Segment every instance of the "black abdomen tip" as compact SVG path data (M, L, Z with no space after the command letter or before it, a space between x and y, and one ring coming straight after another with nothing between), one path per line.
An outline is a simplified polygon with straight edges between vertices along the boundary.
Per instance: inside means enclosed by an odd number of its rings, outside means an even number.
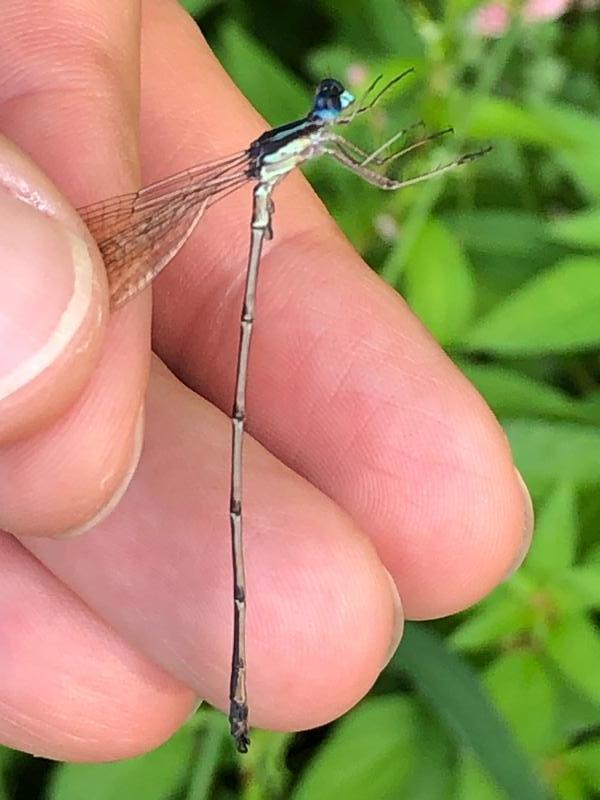
M238 703L237 701L232 700L230 706L229 720L230 722L230 730L235 742L236 749L241 753L246 753L250 744L249 731L247 719L248 715L248 709L247 705Z

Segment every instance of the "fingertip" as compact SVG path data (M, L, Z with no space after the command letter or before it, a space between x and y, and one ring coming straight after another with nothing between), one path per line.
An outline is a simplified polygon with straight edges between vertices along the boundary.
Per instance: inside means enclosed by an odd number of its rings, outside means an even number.
M128 467L124 470L122 479L97 511L87 520L82 524L77 525L54 537L61 539L75 538L93 529L108 517L115 509L125 494L138 467L143 448L145 424L145 410L142 405L135 425L132 438L131 457Z
M123 498L137 470L144 444L144 411L143 406L136 416L127 409L113 420L114 437L107 437L103 429L90 428L88 438L85 421L74 420L75 430L66 434L60 449L61 431L54 430L5 450L0 462L0 476L5 476L5 481L0 480L0 526L22 541L32 538L65 539L76 538L94 529L115 510Z
M107 312L105 283L102 265L93 245L77 232L77 221L71 229L63 221L15 195L10 189L0 186L0 255L3 265L0 275L0 443L5 444L35 432L57 417L73 400L92 368L100 346Z
M403 635L405 622L403 605L395 580L389 571L382 566L389 583L392 600L392 604L394 612L390 638L390 644L383 664L382 669L386 667L394 655L399 645Z
M395 651L404 629L402 605L396 584L382 564L369 540L354 527L345 515L334 509L329 513L321 506L321 527L314 527L314 537L303 519L304 536L297 542L290 536L281 547L282 564L273 578L272 561L266 569L272 576L266 591L260 592L260 577L255 577L253 584L260 597L255 597L249 631L249 652L254 668L249 675L249 687L253 700L252 714L256 724L281 730L307 729L328 723L355 705L371 688ZM262 620L263 629L258 637L253 622L256 617ZM264 563L270 561L264 553L256 557Z
M419 442L421 460L408 465L404 483L412 488L412 504L406 508L404 549L394 549L390 538L386 542L386 560L401 587L408 619L426 619L442 617L461 611L479 601L497 586L524 556L530 539L533 521L527 493L517 475L506 435L478 392L461 376L457 374L451 390L447 390L443 406L432 401L438 407L421 430Z
M0 661L0 740L8 746L49 758L73 761L107 761L134 756L158 746L184 722L197 702L193 691L155 665L117 634L11 537L0 532L0 561L3 566L3 580L0 586L0 605L3 657Z
M512 576L520 567L523 563L530 548L533 537L535 522L535 513L532 499L527 486L519 470L515 467L515 473L518 485L521 492L523 513L522 522L522 534L519 546L509 568L505 574L505 580Z

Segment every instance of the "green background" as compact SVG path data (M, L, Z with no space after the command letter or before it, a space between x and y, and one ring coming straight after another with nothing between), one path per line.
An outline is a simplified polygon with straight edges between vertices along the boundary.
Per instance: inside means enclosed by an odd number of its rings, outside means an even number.
M538 518L533 549L523 568L474 609L433 625L409 625L401 648L368 697L335 725L295 736L254 731L251 753L242 758L234 752L223 715L205 707L163 747L141 758L109 765L57 765L0 748L0 800L167 800L290 798L294 800L481 800L600 797L600 426L600 157L599 12L576 8L560 20L527 26L515 22L505 36L491 41L472 34L474 2L404 3L394 0L186 1L233 80L273 125L298 117L307 111L314 84L327 73L347 82L354 74L392 76L410 65L416 69L369 119L355 124L353 141L373 148L404 125L422 118L432 130L454 122L458 131L428 158L407 164L407 175L468 149L492 142L493 152L467 168L391 196L367 186L334 165L312 164L306 172L350 239L378 272L396 288L488 400L509 435L517 463L533 493Z

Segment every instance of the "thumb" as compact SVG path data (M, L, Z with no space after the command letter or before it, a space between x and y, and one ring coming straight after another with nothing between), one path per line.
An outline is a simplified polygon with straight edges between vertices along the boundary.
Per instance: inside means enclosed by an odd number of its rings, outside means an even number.
M105 273L99 254L77 215L47 178L11 144L0 137L0 444L9 443L47 427L73 402L96 364L108 312Z

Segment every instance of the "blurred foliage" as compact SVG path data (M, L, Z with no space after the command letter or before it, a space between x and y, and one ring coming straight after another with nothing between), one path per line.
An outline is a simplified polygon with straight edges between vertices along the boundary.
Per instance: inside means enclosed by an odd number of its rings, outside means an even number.
M400 128L421 119L433 130L454 122L458 132L435 148L433 162L419 159L408 164L407 175L484 142L493 142L493 152L470 166L391 196L372 189L333 164L313 163L306 172L342 228L376 270L396 287L484 396L503 423L538 510L537 534L527 562L513 577L472 610L435 626L409 626L401 648L369 697L332 727L295 736L254 731L252 751L241 759L233 750L223 716L206 707L163 747L139 759L108 765L42 765L30 789L32 760L0 748L0 800L42 796L52 800L162 799L355 800L535 800L546 797L575 800L600 797L600 386L600 87L599 76L600 14L577 5L562 19L528 26L516 22L500 39L484 39L472 30L477 0L411 3L394 0L253 0L185 0L232 78L273 125L306 113L313 85L325 74L334 74L358 92L379 72L390 77L410 65L416 69L367 120L356 121L355 142L374 148Z

